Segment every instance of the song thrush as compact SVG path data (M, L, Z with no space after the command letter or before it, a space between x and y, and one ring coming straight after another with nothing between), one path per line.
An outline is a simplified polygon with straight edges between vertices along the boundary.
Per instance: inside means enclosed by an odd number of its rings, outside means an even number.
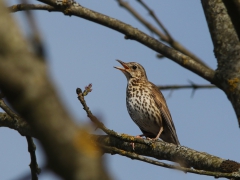
M127 86L126 95L126 103L128 112L133 121L135 122L143 133L144 136L148 138L154 138L155 140L159 138L166 142L171 143L178 145L180 144L177 136L175 127L173 123L172 118L165 100L162 94L158 88L152 82L148 81L146 73L144 68L139 64L135 62L131 62L127 63L117 60L123 67L115 67L123 72L126 77L128 82Z

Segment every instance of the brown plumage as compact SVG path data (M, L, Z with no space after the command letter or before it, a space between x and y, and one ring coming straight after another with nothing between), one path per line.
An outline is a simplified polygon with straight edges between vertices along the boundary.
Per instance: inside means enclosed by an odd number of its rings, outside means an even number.
M144 68L139 64L135 62L131 62L127 63L117 60L123 67L114 67L117 69L121 70L127 78L128 82L126 94L127 94L126 99L127 108L128 112L132 119L138 126L143 133L145 137L157 139L160 138L165 142L172 143L178 145L180 144L177 136L175 127L173 123L171 115L168 108L165 100L162 94L156 86L152 83L148 81L146 73Z

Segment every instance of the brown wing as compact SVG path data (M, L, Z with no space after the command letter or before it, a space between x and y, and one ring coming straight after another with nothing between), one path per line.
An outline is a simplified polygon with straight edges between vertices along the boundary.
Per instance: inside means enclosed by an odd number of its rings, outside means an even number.
M168 108L164 97L160 91L154 84L150 82L152 89L152 96L157 106L160 110L162 119L166 125L166 126L171 134L173 139L177 145L180 144L180 143L177 136L175 127L173 122L172 119L171 115ZM166 129L165 132L166 134Z

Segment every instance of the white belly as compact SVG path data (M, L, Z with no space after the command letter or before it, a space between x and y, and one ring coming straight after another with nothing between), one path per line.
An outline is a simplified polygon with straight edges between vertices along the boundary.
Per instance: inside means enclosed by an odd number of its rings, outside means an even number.
M151 106L155 103L153 98L148 96L146 96L143 92L142 96L137 96L139 97L133 96L129 97L129 98L127 102L127 108L128 112L132 119L139 127L141 129L145 131L150 132L156 135L157 135L159 131L161 126L161 122L159 118L161 118L159 109L152 109ZM156 114L160 115L156 117Z

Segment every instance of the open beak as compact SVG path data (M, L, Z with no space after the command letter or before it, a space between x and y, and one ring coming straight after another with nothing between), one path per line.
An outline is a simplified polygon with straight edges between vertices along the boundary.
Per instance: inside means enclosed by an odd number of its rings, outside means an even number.
M120 67L113 67L120 70L124 72L126 72L127 69L128 71L129 67L125 64L128 64L120 60L117 60L123 67L124 68Z

